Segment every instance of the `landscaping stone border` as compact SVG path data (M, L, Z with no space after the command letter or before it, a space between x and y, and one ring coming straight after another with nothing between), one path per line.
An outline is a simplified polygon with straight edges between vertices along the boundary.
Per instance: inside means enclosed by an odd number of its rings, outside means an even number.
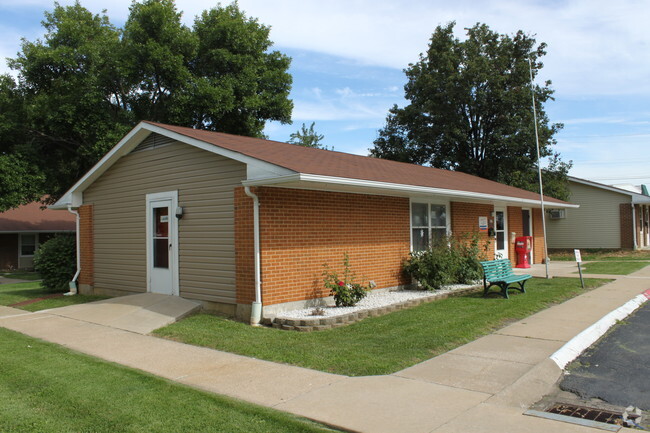
M348 314L328 317L320 316L315 316L308 318L282 318L278 317L270 318L263 318L260 324L284 330L289 330L305 332L319 331L336 328L354 323L369 317L376 317L391 313L400 310L414 307L422 304L444 299L451 297L458 296L483 289L482 285L475 286L444 293L437 293L433 291L430 296L410 300L377 308L356 311Z

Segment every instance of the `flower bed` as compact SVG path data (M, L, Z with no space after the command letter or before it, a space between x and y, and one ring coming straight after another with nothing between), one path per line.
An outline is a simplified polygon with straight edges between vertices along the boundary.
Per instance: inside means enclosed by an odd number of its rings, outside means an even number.
M330 307L310 308L283 312L274 318L263 318L262 324L286 330L294 330L306 332L330 329L350 324L366 318L379 316L399 310L416 306L425 303L446 298L450 296L457 296L481 288L481 285L455 285L447 286L440 290L433 291L409 290L375 293L370 294L353 307Z

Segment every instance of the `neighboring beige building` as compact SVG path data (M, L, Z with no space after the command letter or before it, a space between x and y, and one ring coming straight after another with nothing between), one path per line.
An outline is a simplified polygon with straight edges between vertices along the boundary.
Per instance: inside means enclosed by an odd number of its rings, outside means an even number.
M569 176L570 201L581 206L577 209L547 210L547 239L549 249L636 249L650 246L650 197L627 190Z

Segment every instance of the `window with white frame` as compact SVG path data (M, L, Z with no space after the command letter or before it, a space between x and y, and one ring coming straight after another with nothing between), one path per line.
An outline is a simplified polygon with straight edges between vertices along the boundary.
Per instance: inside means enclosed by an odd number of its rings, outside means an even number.
M36 234L20 234L20 256L33 256L36 250L37 243Z
M426 203L422 203L412 202L411 207L412 251L421 251L426 250L433 241L443 238L447 233L447 217L448 213L446 204Z

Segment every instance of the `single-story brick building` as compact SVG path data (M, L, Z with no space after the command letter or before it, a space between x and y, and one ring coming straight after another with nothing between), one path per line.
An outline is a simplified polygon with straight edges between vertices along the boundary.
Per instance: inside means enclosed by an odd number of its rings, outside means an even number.
M60 212L49 209L42 209L40 203L36 202L0 213L0 269L4 270L27 269L33 268L34 253L38 250L39 246L57 233L75 233L75 218L73 214L66 212Z
M151 291L202 301L206 307L255 322L262 313L273 313L328 296L322 282L323 264L340 269L344 253L348 253L353 270L366 281L373 280L378 289L400 287L410 283L400 268L410 251L425 248L430 237L451 233L477 232L494 243L487 255L514 258L514 235L534 236L533 260L539 264L544 254L539 195L462 173L252 138L142 121L56 203L55 207L78 209L80 217L80 239L81 269L78 281L81 292L117 295ZM552 198L545 199L556 208L575 206Z

